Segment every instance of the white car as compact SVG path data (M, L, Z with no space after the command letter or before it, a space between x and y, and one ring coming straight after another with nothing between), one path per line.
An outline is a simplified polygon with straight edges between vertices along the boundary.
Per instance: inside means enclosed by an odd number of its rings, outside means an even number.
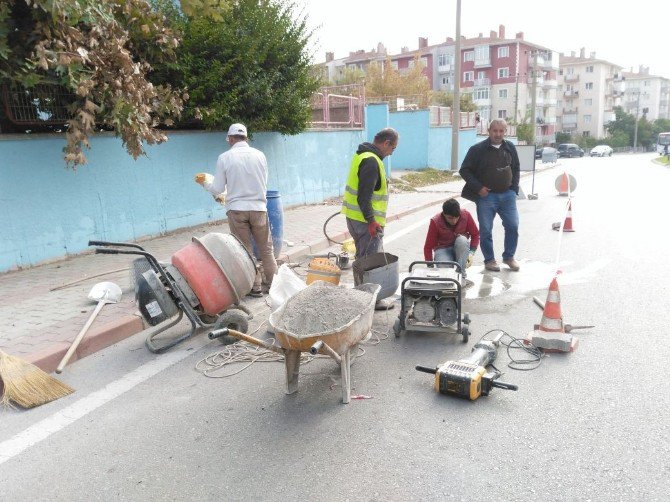
M610 146L606 145L599 145L590 150L590 155L591 157L595 156L602 157L608 156L612 156L613 152L613 150Z

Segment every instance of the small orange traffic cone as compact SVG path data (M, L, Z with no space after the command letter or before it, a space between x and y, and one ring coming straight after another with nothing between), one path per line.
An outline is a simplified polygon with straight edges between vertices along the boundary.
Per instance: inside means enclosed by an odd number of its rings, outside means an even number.
M568 176L566 172L564 172L562 176L560 181L558 190L560 195L564 195L568 194L569 188L569 180Z
M567 212L566 217L564 221L563 228L563 232L573 232L575 231L572 225L571 199L569 199L567 208ZM560 222L556 222L552 224L552 230L560 230Z
M556 277L554 277L550 285L545 306L540 324L536 329L547 332L565 332L564 328L560 302L560 294Z
M556 277L554 277L550 285L542 317L540 324L534 326L534 331L528 334L527 339L537 347L547 352L572 352L577 348L578 342L578 338L573 336L565 331L560 303L560 294Z

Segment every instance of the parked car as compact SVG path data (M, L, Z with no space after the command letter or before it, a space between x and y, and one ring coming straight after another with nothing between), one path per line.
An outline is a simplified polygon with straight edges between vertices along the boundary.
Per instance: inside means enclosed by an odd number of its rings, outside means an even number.
M613 150L610 146L606 145L598 145L591 149L590 154L591 157L597 156L599 157L612 156L613 152Z
M584 150L576 144L570 143L565 143L563 144L559 144L557 149L559 157L566 157L570 158L575 157L584 157Z
M540 149L540 157L537 157L537 150L536 153L536 158L541 159L543 163L552 162L556 162L558 157L557 149L552 147L545 147Z

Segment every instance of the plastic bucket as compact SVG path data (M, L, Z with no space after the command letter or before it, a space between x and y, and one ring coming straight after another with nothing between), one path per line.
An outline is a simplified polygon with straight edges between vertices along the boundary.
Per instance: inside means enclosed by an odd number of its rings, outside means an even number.
M341 270L327 258L313 258L309 264L305 283L309 285L313 282L319 280L328 282L335 285L339 285L341 274Z
M354 261L352 266L355 286L366 283L378 284L382 287L377 296L378 300L386 298L394 294L398 288L399 282L399 268L398 257L389 253L375 253L370 255L362 257Z
M274 255L277 259L279 256L283 246L283 207L279 191L275 190L268 190L266 193L266 204ZM261 259L255 241L251 238L254 256L259 260Z

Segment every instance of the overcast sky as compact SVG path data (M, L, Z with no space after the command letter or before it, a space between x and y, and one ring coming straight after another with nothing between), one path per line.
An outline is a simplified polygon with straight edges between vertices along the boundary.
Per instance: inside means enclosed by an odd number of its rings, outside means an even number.
M525 40L568 55L574 50L578 55L583 46L588 54L595 51L596 57L624 67L625 72L643 65L650 67L651 74L670 78L670 3L666 0L640 0L625 2L582 0L513 0L503 1L481 0L461 0L461 34L470 38L482 33L486 36L501 24L505 26L506 38L513 38L517 32L523 31ZM294 0L297 6L305 8L309 26L315 30L314 59L316 63L325 61L325 52L335 52L335 58L347 57L350 51L360 49L371 50L381 41L391 54L399 53L402 46L406 46L411 50L418 48L418 36L428 37L429 45L445 41L448 36L454 37L456 28L456 0L385 0Z

